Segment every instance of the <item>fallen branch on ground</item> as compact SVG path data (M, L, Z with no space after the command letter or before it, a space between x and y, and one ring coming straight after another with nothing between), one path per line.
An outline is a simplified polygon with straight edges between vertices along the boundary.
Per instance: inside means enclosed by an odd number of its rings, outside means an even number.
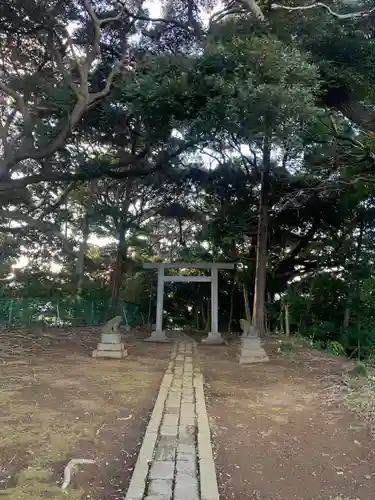
M101 426L100 426L96 432L96 436L98 436L100 432L105 426L106 425L105 423Z
M24 360L12 360L8 359L0 358L0 364L1 366L20 365L26 365L30 364L26 361Z
M71 459L67 465L64 470L64 481L61 487L62 490L65 490L69 485L71 481L71 477L72 475L73 469L76 465L87 464L96 464L95 460L89 459Z
M132 418L132 414L131 414L127 417L117 418L118 421L126 421L131 419Z

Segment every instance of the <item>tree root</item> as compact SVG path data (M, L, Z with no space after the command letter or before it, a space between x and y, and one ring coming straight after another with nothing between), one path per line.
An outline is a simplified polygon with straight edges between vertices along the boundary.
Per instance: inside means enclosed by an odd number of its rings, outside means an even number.
M68 487L71 481L71 477L72 475L73 469L76 465L87 464L96 464L95 460L89 459L71 459L64 469L64 481L62 485L61 484L61 489L64 490Z

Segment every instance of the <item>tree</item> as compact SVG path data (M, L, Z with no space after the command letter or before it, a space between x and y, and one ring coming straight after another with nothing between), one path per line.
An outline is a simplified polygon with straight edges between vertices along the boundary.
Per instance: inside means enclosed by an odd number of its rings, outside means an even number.
M375 131L375 114L372 104L372 90L374 83L374 76L371 71L375 54L371 43L372 29L370 20L373 9L367 7L366 3L356 6L354 10L352 3L342 4L343 12L337 12L328 5L321 2L316 2L309 5L295 5L274 3L266 5L254 0L240 0L233 2L228 2L223 10L214 14L211 19L212 24L223 22L234 16L247 16L250 33L256 24L263 32L267 31L276 34L291 44L309 52L314 57L323 78L320 96L320 103L341 112L364 130Z

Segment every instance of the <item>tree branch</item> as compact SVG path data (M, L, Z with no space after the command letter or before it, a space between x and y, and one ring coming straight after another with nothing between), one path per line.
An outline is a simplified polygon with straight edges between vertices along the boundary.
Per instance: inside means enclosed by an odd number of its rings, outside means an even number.
M178 27L192 34L194 34L195 33L191 30L189 25L185 23L183 23L174 19L168 18L153 18L140 14L134 14L130 11L124 6L124 13L129 17L133 18L137 20L144 21L152 23L157 23L170 24L176 27Z
M0 82L0 90L4 92L6 94L11 97L17 102L22 98L18 93L6 85L4 83Z
M31 138L32 132L32 123L31 118L26 105L24 98L13 89L1 82L0 83L0 91L2 91L9 96L15 100L16 106L18 110L22 115L24 122L24 135Z
M11 189L15 189L42 182L81 182L108 177L114 179L121 179L133 177L144 177L157 172L164 167L166 163L193 146L196 143L192 141L183 144L173 152L164 151L160 154L154 165L149 168L142 166L135 167L150 153L147 147L135 157L131 157L125 162L93 171L77 172L78 173L70 172L60 173L54 172L50 172L43 174L38 174L27 176L23 178L13 179L9 181L0 182L0 192Z
M17 110L13 109L8 115L5 120L5 121L4 125L0 126L0 135L3 146L4 156L5 157L8 155L9 151L8 135L10 127L12 123L17 112Z
M229 15L239 14L243 11L241 7L235 7L228 9L224 9L213 14L210 19L210 23L217 23L219 22L226 17L231 16Z
M53 224L48 224L43 222L39 220L34 219L28 215L15 211L9 211L0 209L0 217L12 221L17 221L26 223L28 227L32 227L33 228L38 230L45 234L50 234L56 236L61 240L63 248L67 253L72 255L76 255L74 248L70 241L64 237L61 233L60 229L57 225ZM12 228L9 228L9 232L13 233ZM1 230L1 232L6 232L5 230ZM26 228L22 228L23 230L28 229Z
M45 208L43 212L43 216L45 216L53 212L62 204L66 201L70 193L81 183L71 182L61 194L55 202L51 205L50 206Z
M266 19L261 9L258 4L255 0L242 0L242 2L249 11L254 14L255 17L260 21L264 22Z
M45 199L41 201L38 205L35 205L28 210L29 214L31 214L38 210L42 210L42 216L44 217L49 214L53 212L62 204L66 201L70 193L83 182L71 182L63 191L53 203L42 208L45 203Z
M101 22L95 13L93 8L89 0L83 0L83 4L85 9L89 15L93 24L94 34L94 41L92 50L88 51L85 63L86 70L88 71L91 66L92 62L95 60L96 56L100 54L100 47L101 29L100 31Z
M89 95L89 105L90 105L100 98L104 97L108 94L111 89L115 76L119 73L122 66L124 62L124 56L122 56L113 67L108 76L105 83L104 88L100 91L93 93Z
M316 2L309 5L292 7L274 3L271 5L271 9L274 10L281 9L289 11L295 11L308 10L316 8L322 8L328 11L330 14L338 19L344 20L347 19L353 19L362 17L366 17L375 11L375 7L367 11L361 11L343 14L338 13L334 11L327 5L321 2Z

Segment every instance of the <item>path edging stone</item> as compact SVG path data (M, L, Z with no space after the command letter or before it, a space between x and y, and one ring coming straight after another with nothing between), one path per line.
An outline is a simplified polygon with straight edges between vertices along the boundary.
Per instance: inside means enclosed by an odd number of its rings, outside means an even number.
M194 376L194 384L196 396L196 408L198 424L198 449L199 463L200 485L200 492L201 500L219 500L219 494L215 466L213 456L211 441L211 435L204 394L203 383L203 375L198 371Z
M126 495L124 500L141 500L144 498L146 486L146 482L149 470L149 465L153 458L154 451L158 436L158 431L162 421L164 406L173 377L173 375L167 371L164 375L153 411L143 439L142 445L135 466L132 478Z

